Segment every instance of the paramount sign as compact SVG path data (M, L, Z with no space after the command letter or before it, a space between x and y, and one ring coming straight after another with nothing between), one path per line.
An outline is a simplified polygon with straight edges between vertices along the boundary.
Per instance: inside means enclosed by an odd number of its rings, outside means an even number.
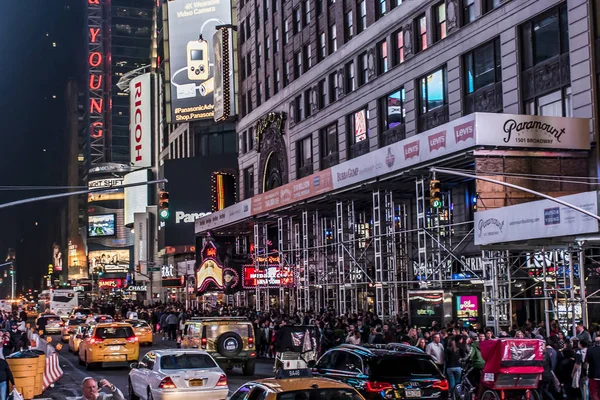
M182 211L177 211L175 214L175 222L176 224L183 223L192 223L196 221L196 219L201 218L203 217L211 214L210 212L206 213L186 213Z

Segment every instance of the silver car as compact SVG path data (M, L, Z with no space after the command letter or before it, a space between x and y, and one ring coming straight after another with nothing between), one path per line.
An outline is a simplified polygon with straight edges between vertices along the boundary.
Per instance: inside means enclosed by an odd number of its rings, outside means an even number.
M141 399L150 400L224 400L228 397L229 388L226 374L206 351L195 349L169 349L148 352L138 363L133 363L129 376L129 400Z

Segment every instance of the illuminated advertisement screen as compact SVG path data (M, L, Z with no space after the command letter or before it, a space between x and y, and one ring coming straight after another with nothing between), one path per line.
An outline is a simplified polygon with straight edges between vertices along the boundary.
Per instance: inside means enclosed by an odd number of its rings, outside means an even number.
M115 236L115 222L116 218L115 214L107 214L103 215L90 215L88 218L88 237L96 237Z
M130 249L120 249L118 250L110 250L90 251L88 254L88 261L91 272L97 269L106 273L125 273L129 272L130 262Z
M278 266L270 266L265 269L256 269L253 264L252 266L244 266L243 271L243 288L254 288L258 286L263 287L272 287L276 288L283 287L289 287L294 286L294 275L291 269L285 268L281 268Z
M215 67L214 36L217 26L232 24L232 6L230 0L217 0L210 2L195 2L184 0L174 0L166 3L168 10L168 39L168 60L170 73L167 77L171 95L167 97L168 117L171 123L177 123L214 118Z
M457 319L465 321L476 322L478 318L479 314L479 300L477 296L456 296L456 309Z
M439 324L441 324L443 317L443 291L436 292L409 292L408 296L409 308L410 324L419 327L431 327L434 320Z

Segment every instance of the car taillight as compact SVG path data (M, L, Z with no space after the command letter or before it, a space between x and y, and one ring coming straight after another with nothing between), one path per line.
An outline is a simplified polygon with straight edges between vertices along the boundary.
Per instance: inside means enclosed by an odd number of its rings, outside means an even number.
M218 387L224 387L228 386L228 382L227 377L226 375L222 374L219 379L215 386Z
M201 347L202 349L206 349L207 345L207 340L206 338L202 338L201 341Z
M382 382L375 382L367 381L365 384L365 391L367 392L374 393L378 393L384 390L391 389L392 389L392 385L390 383Z
M98 344L102 342L104 340L101 338L96 337L92 337L89 339L89 343L92 344Z
M176 388L176 386L170 377L166 377L164 378L163 378L158 387L158 388L163 389L172 389Z
M130 343L134 343L138 341L138 338L136 336L132 336L125 339Z
M449 385L447 380L438 380L440 381L436 381L432 386L434 388L447 391L449 389Z
M253 337L249 337L248 340L248 347L251 348L253 347L254 343L254 339Z

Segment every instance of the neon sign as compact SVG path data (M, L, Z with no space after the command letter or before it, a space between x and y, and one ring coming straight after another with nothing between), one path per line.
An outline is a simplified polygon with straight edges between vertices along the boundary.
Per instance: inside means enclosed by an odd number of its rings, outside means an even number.
M293 271L289 268L283 268L272 266L265 269L257 269L253 266L247 265L243 267L243 287L246 289L254 288L258 286L265 287L294 287L294 276Z
M105 103L104 99L106 94L105 63L104 40L104 27L103 6L100 0L88 0L88 17L89 33L88 37L89 49L88 59L89 75L89 96L90 94L88 109L90 121L89 133L91 141L90 144L90 152L92 165L105 162Z

